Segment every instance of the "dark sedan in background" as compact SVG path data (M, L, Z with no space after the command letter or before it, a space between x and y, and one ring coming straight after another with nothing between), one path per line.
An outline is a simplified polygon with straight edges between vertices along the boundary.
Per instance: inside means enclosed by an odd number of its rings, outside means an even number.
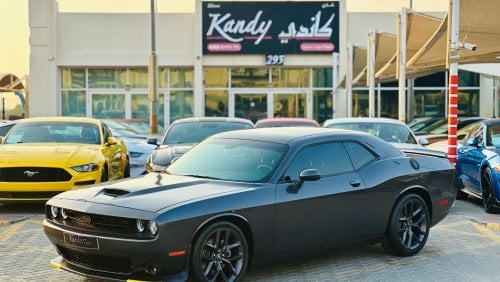
M253 128L254 124L250 120L239 118L213 117L202 117L194 118L189 118L179 119L173 122L168 128L163 139L161 144L155 149L147 160L146 165L147 172L160 171L168 167L173 160L186 152L195 145L208 137L218 133L227 131ZM156 145L159 139L153 137L148 139L148 143Z
M162 280L169 278L186 279L190 277L199 281L233 281L242 279L250 263L255 264L277 258L354 242L381 242L390 253L402 256L416 255L425 246L431 228L448 214L456 196L454 168L447 159L413 154L405 154L386 142L369 134L351 131L296 127L292 128L271 128L231 131L212 136L194 147L172 164L162 173L152 173L126 181L120 181L59 194L47 202L44 231L61 256L52 261L52 266L83 275L113 279Z
M456 165L458 178L462 188L459 192L459 197L463 197L465 193L473 196L482 199L485 211L489 213L500 212L500 206L500 119L490 119L481 121L473 126L457 148L457 161Z

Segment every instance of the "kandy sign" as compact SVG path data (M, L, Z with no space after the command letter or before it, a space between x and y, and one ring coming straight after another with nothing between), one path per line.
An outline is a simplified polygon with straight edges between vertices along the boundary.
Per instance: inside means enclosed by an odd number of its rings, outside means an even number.
M203 2L203 54L212 54L234 53L241 54L289 54L312 53L327 53L338 52L339 30L339 2L335 1L329 2L256 2L242 1L240 2Z

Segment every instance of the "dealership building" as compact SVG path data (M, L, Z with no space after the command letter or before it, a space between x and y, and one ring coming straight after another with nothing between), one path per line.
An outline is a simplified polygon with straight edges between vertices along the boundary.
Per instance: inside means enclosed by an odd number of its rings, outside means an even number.
M279 113L283 116L312 118L320 122L333 117L368 116L368 88L366 84L354 85L351 93L346 92L344 78L348 68L348 45L366 46L368 30L372 29L395 34L397 29L397 13L351 13L346 11L345 0L335 1L238 2L196 1L195 13L156 13L155 38L158 70L157 75L158 90L156 95L149 95L148 65L151 51L151 14L129 13L61 13L56 0L29 0L30 48L30 116L86 116L98 118L149 118L150 96L158 96L158 126L165 127L178 118L197 116L217 116L240 117L254 120ZM498 110L496 98L498 90L493 76L461 70L459 83L459 116L494 116ZM446 112L447 72L443 70L412 79L408 117L444 116ZM398 118L398 81L387 81L377 85L377 115ZM443 18L444 12L432 15Z

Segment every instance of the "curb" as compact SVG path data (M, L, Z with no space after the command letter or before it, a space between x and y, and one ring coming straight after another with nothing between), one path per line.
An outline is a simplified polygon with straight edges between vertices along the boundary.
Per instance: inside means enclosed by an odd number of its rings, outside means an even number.
M29 216L23 216L19 218L11 220L0 220L0 227L9 225L17 223L28 219L33 216L27 215Z

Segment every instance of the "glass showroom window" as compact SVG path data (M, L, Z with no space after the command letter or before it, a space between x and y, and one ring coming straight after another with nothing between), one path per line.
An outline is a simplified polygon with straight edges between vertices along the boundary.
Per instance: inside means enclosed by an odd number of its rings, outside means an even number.
M127 85L131 88L148 88L149 86L148 71L148 69L129 69L129 81Z
M131 97L131 118L136 119L141 119L149 123L149 111L150 103L148 94L133 94ZM159 92L158 99L157 111L158 115L157 120L158 131L161 132L164 130L164 122L165 118L164 111L164 94Z
M221 116L228 117L228 94L227 90L206 90L205 93L205 116Z
M259 88L268 87L269 83L269 68L231 68L231 87L240 87L255 88Z
M85 69L74 69L66 68L61 70L61 86L62 90L61 103L61 114L64 116L79 116L83 117L86 116L86 76Z
M194 109L194 99L193 90L185 91L178 90L170 92L170 124L176 120L181 118L192 117Z
M220 67L205 67L204 70L205 101L205 116L228 116L228 97L229 75L228 68Z
M92 94L92 117L100 119L125 119L125 95L121 94Z
M288 88L306 88L310 87L310 68L272 68L272 83L273 87Z
M327 119L333 118L333 108L332 83L332 68L315 68L312 70L313 76L313 118L321 124Z
M89 88L123 88L127 87L127 69L89 69L88 74Z

